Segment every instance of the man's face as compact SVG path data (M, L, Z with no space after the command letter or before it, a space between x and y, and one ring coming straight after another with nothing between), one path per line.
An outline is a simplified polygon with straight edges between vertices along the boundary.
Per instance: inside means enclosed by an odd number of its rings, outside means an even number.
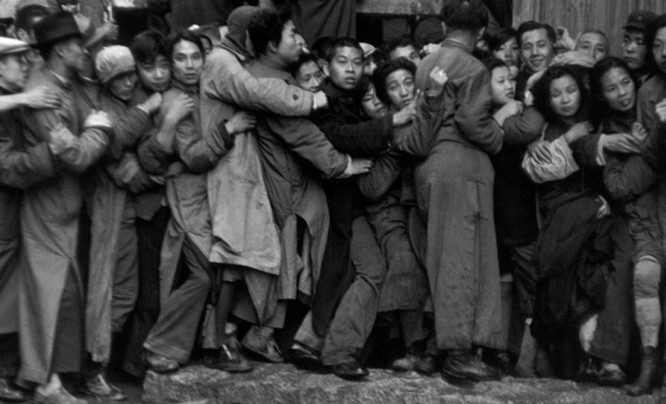
M0 81L5 89L12 92L20 92L27 82L30 64L29 64L26 53L22 53L18 54L12 54L4 56L0 56Z
M529 70L533 72L538 72L546 69L554 56L554 50L552 41L548 37L546 29L541 28L523 33L522 37L520 53L523 60Z
M173 50L172 58L173 78L186 85L194 85L198 83L203 69L204 57L197 44L186 40L182 40L174 45Z
M345 90L350 90L355 89L363 73L363 54L361 50L355 47L350 47L346 46L336 48L335 53L329 65L329 75L330 79L334 85Z
M580 51L588 55L593 58L595 62L600 60L607 56L609 50L608 47L608 43L605 37L596 32L589 32L582 35L577 41L575 49Z
M318 65L315 61L309 61L302 64L299 68L295 78L298 86L308 91L315 92L319 90L321 81L324 79L324 75Z
M632 70L642 68L645 64L647 55L647 51L644 39L644 33L639 30L632 29L630 30L626 30L623 36L622 45L623 51L622 58Z
M83 71L86 67L86 52L82 43L82 39L78 37L74 37L63 42L60 46L60 54L64 64L69 68L78 71Z
M418 67L421 60L418 53L415 48L411 44L406 46L398 47L393 50L390 55L390 60L396 59L400 57L404 57L413 63Z
M286 67L297 62L302 52L303 45L299 39L300 36L297 32L294 24L291 20L286 22L283 28L280 43L277 45L276 52L279 57L283 62Z
M137 63L137 71L141 84L147 89L154 92L165 92L169 87L171 77L171 73L169 63L167 57L163 55L158 55L153 63Z

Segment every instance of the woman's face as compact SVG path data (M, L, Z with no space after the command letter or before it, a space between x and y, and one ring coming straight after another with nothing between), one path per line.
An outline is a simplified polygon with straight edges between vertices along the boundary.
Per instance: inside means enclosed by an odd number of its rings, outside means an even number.
M415 90L414 76L408 70L400 69L389 74L385 80L386 90L390 101L393 107L397 108L398 110L402 109L411 103L414 98Z
M601 88L603 97L610 108L617 111L627 111L632 109L635 104L636 98L636 91L635 84L626 70L619 67L614 67L605 73L601 79Z
M184 84L189 85L194 85L198 83L203 69L204 57L200 49L195 43L186 40L182 40L174 45L172 57L172 61L173 77Z
M578 111L581 105L581 95L580 90L574 78L570 75L566 75L553 80L550 84L550 100L551 106L555 114L563 118L573 117Z
M361 104L363 110L369 118L374 119L383 117L386 113L387 109L384 103L377 97L374 86L371 83L368 89L363 98Z
M509 66L518 66L519 54L520 49L515 38L511 38L503 44L495 51L494 50L493 55L503 61Z
M501 106L515 99L515 90L516 84L510 69L506 66L499 66L492 70L491 80L492 100L495 105Z

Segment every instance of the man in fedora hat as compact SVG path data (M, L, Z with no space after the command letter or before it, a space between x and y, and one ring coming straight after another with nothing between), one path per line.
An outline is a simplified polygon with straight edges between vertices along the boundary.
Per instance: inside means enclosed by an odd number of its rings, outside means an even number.
M21 219L24 253L26 264L19 285L19 326L22 364L19 376L22 380L37 384L35 403L82 404L86 402L75 398L63 388L59 378L60 373L80 371L83 357L83 314L84 304L80 269L76 259L79 224L83 195L79 176L103 155L109 142L110 120L104 112L93 112L85 118L77 106L81 104L76 91L77 82L73 80L84 59L81 35L73 16L65 11L44 17L34 27L36 47L45 59L44 67L33 72L26 86L27 90L41 86L59 89L61 104L58 108L26 110L23 126L24 141L28 147L50 140L60 160L55 176L39 186L26 189L22 202Z
M0 402L20 402L26 399L24 392L13 385L10 379L14 378L18 372L19 358L18 318L16 310L19 267L20 237L19 211L22 193L21 189L40 181L53 174L53 167L48 144L46 142L24 149L21 144L20 106L30 99L34 95L43 97L45 101L33 106L44 107L57 107L57 94L39 89L35 93L27 95L21 92L28 78L29 65L27 55L31 48L25 42L0 36L0 159L3 163L0 169Z

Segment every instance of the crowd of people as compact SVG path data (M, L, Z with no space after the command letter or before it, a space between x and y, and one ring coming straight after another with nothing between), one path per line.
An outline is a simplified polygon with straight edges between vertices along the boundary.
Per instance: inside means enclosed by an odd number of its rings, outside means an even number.
M308 44L298 31L291 9L241 6L232 11L225 26L198 26L165 34L156 29L137 33L127 46L116 44L117 28L110 22L98 27L79 12L76 1L20 0L12 27L0 43L0 400L84 404L63 386L61 375L73 375L80 393L99 398L124 401L126 394L107 380L111 362L133 376L175 372L195 356L207 367L232 372L251 372L257 361L293 363L297 367L359 381L368 379L367 363L464 381L496 380L504 376L563 378L621 387L631 396L649 394L660 381L662 320L661 281L665 258L662 231L666 218L666 17L642 9L630 13L623 28L622 55L610 55L611 38L600 30L586 30L572 38L566 29L535 21L520 22L516 28L489 26L490 12L477 0L448 1L440 11L441 29L424 41L404 36L376 46L347 37L325 37Z

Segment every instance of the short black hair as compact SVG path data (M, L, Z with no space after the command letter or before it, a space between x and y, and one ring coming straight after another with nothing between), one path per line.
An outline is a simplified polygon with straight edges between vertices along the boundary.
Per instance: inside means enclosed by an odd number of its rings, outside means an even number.
M653 50L652 50L657 32L661 29L666 27L666 14L663 14L651 21L648 25L644 37L648 54L646 60L646 64L649 70L653 73L662 75L666 72L662 72L657 65L654 56Z
M517 36L517 31L512 28L503 28L491 36L489 38L487 42L491 52L495 52L503 45L510 40L515 38L518 43Z
M198 47L203 57L205 58L205 52L203 44L199 36L193 32L185 29L178 32L172 34L166 39L165 44L165 49L167 53L167 58L171 60L173 55L174 48L176 44L182 41L185 41L193 43Z
M290 72L293 77L296 77L302 65L312 62L319 68L318 61L314 55L310 53L302 53L296 63L290 66Z
M34 23L37 18L42 18L53 13L47 8L43 6L34 4L36 5L32 5L26 6L18 10L15 17L14 26L16 30L21 29L27 32L32 31Z
M130 50L136 62L140 64L154 64L158 56L163 56L169 59L165 46L165 37L161 34L157 32L148 30L150 31L144 31L136 35L132 40L130 44Z
M335 38L330 36L325 36L316 40L312 45L311 50L314 56L319 59L325 59L328 50L335 40Z
M348 47L354 48L359 50L362 59L364 59L364 54L363 50L358 41L352 38L348 37L343 37L334 40L328 48L326 54L325 60L330 63L335 56L337 49Z
M403 47L412 46L415 50L417 49L415 43L411 37L406 35L404 35L397 38L387 41L382 47L382 51L385 56L390 59L390 55L395 49Z
M584 109L587 98L587 92L583 80L579 74L567 66L555 66L547 69L543 76L536 83L533 88L532 92L534 99L534 105L544 116L548 122L553 122L559 119L553 110L550 100L550 86L553 81L562 77L571 76L576 82L581 94L581 104L577 113Z
M520 24L517 30L517 40L519 45L522 46L522 36L527 32L542 29L546 30L547 35L549 39L554 46L556 42L556 33L552 26L532 20L531 21L527 21Z
M449 32L458 30L474 32L478 31L488 26L489 20L488 13L481 2L476 1L462 1L460 5L456 8L447 16L443 18L443 20Z
M266 54L269 43L273 43L277 45L282 41L282 33L287 22L292 20L291 15L285 11L279 12L273 9L263 8L254 14L247 28L248 33L255 50L260 54Z
M382 66L377 69L373 75L373 82L377 96L380 100L390 106L390 99L387 91L385 82L389 75L394 72L400 70L405 70L409 72L414 76L416 75L416 65L404 57L400 57L386 62Z
M483 60L482 61L488 70L488 71L491 75L493 70L499 67L505 67L509 68L505 61L495 57L490 57Z

